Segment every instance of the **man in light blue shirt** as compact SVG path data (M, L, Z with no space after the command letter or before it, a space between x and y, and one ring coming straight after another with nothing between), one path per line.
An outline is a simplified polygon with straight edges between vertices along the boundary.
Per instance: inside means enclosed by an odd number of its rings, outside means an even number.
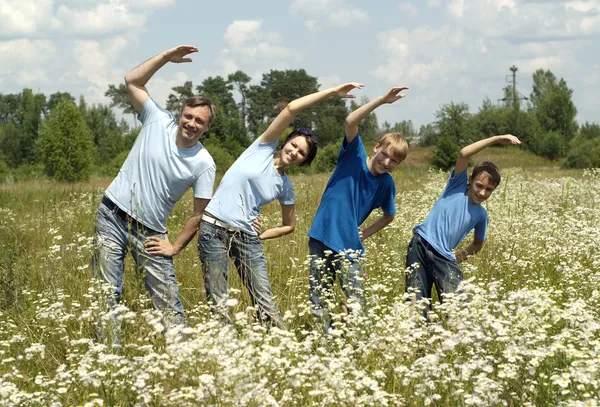
M414 292L414 299L430 298L434 283L440 299L447 293L454 293L464 278L458 264L481 250L486 237L488 214L480 204L488 199L501 181L500 171L493 163L483 162L474 167L470 180L467 176L468 161L470 157L493 144L513 145L520 144L519 139L511 135L500 135L481 140L463 148L444 191L432 209L425 221L414 228L414 235L408 246L406 261L407 274L406 281L406 291ZM454 250L469 232L474 229L474 241L467 247L455 254Z
M168 50L146 61L127 74L125 78L130 100L142 124L142 128L131 151L117 176L106 191L97 213L95 253L93 259L94 276L112 286L112 294L108 300L111 307L121 299L124 257L129 249L137 266L142 272L154 307L165 312L164 322L167 328L177 325L185 325L185 318L174 273L173 257L186 246L196 233L204 210L212 195L215 175L215 163L199 140L208 129L214 117L214 108L207 99L195 96L185 102L180 121L176 123L172 114L162 109L149 95L145 85L153 75L168 62L178 63L191 61L186 55L197 52L197 48L190 46L180 46ZM171 244L166 229L166 222L175 204L191 186L194 194L194 212L175 241ZM114 323L118 329L118 321L115 317Z

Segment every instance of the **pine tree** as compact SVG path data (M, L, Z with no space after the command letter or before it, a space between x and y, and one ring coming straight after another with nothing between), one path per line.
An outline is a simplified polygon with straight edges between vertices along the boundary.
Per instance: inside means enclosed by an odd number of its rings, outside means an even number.
M46 174L50 177L59 181L66 181L71 182L88 180L91 174L93 158L93 136L86 125L85 121L76 105L71 100L61 100L43 124L40 139L40 153Z

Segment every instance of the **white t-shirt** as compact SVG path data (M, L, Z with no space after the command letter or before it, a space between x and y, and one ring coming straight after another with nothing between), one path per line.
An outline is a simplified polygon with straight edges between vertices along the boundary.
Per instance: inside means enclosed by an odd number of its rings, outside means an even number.
M257 235L252 226L253 220L260 215L260 207L278 199L282 205L294 205L295 199L293 185L286 174L280 175L274 167L274 156L278 141L267 143L261 143L262 136L256 139L233 164L225 174L212 199L206 209L207 212L233 227L238 228L251 234Z
M138 117L143 126L125 162L116 177L104 193L123 210L139 222L150 228L162 233L166 232L166 221L173 209L176 202L181 198L188 188L192 187L196 198L211 199L215 179L216 167L212 157L200 142L189 148L178 148L175 143L178 126L172 114L159 106L149 97Z

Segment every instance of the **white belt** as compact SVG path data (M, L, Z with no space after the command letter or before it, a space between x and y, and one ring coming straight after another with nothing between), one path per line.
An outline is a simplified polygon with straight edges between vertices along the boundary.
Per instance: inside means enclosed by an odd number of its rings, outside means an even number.
M205 213L204 213L202 217L202 220L208 222L208 223L222 228L228 231L240 232L239 231L241 230L238 228L233 227L228 224L217 219Z

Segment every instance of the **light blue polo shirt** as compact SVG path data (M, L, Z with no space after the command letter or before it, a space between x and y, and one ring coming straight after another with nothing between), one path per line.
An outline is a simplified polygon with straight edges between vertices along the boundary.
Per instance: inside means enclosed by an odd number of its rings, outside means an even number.
M349 143L344 139L338 155L338 163L327 185L316 213L308 236L317 240L338 253L348 250L364 252L364 247L361 241L358 228L376 208L382 208L385 215L392 215L396 213L395 198L395 186L392 176L388 173L373 175L369 170L367 164L368 157L360 136L358 135Z
M231 226L244 231L250 234L257 235L252 226L253 220L261 214L260 207L269 203L277 198L282 205L291 205L295 203L295 196L293 186L287 175L280 175L276 170L274 164L274 155L279 140L267 143L261 143L262 136L259 136L238 158L225 174L206 210L210 214Z
M162 233L166 232L166 222L176 203L191 186L196 198L211 199L216 169L213 159L200 142L189 148L177 148L176 137L178 126L172 114L158 106L153 99L149 98L144 105L141 113L138 117L142 124L142 128L125 162L116 177L104 193L118 206L139 222L152 229Z
M453 170L443 193L435 204L424 222L415 227L414 231L429 243L440 254L449 260L456 261L453 251L471 230L475 229L475 238L482 241L486 239L488 216L487 212L481 204L472 204L467 195L468 184L467 169L456 175Z

